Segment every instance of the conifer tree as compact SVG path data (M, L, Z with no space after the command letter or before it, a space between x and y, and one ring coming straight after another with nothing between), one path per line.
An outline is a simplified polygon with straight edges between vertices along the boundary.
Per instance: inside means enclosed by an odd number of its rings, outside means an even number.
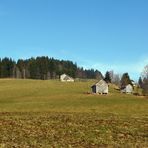
M104 80L108 83L111 83L111 80L110 73L107 71L105 75L105 76Z
M138 84L140 88L142 88L143 82L141 77L139 77Z

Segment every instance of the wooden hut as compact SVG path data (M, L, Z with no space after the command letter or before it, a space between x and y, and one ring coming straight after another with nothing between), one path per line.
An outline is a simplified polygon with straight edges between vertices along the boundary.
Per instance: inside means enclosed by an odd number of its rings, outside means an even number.
M95 84L90 88L92 88L92 92L95 93L104 94L108 94L108 84L103 80L101 80Z
M121 92L124 93L129 94L133 93L133 86L130 84L126 85L126 86L121 88Z
M60 77L60 80L63 82L74 82L74 79L66 74L62 74Z

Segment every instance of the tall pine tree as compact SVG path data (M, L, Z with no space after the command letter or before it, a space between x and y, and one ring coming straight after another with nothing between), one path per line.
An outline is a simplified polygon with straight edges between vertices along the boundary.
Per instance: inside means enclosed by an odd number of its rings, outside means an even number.
M111 83L111 77L109 72L107 71L105 75L105 76L104 80L108 83Z

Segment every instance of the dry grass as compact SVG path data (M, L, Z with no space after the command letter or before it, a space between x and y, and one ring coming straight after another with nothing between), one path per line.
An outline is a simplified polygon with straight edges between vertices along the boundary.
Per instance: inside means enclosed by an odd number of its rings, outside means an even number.
M110 85L110 94L105 96L101 95L86 94L90 91L90 87L95 81L78 82L74 83L62 83L58 81L24 80L14 80L2 79L0 82L0 147L40 147L137 147L148 147L148 131L148 100L137 96L121 94Z

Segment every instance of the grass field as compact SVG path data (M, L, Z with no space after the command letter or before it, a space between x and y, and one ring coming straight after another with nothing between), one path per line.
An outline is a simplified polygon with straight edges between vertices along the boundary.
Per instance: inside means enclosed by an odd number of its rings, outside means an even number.
M148 99L144 97L140 97L122 94L116 90L111 86L109 87L110 93L104 96L100 95L93 95L86 92L91 92L90 87L95 81L68 83L64 83L54 80L50 81L32 80L25 80L1 79L0 82L0 147L51 147L148 147Z

